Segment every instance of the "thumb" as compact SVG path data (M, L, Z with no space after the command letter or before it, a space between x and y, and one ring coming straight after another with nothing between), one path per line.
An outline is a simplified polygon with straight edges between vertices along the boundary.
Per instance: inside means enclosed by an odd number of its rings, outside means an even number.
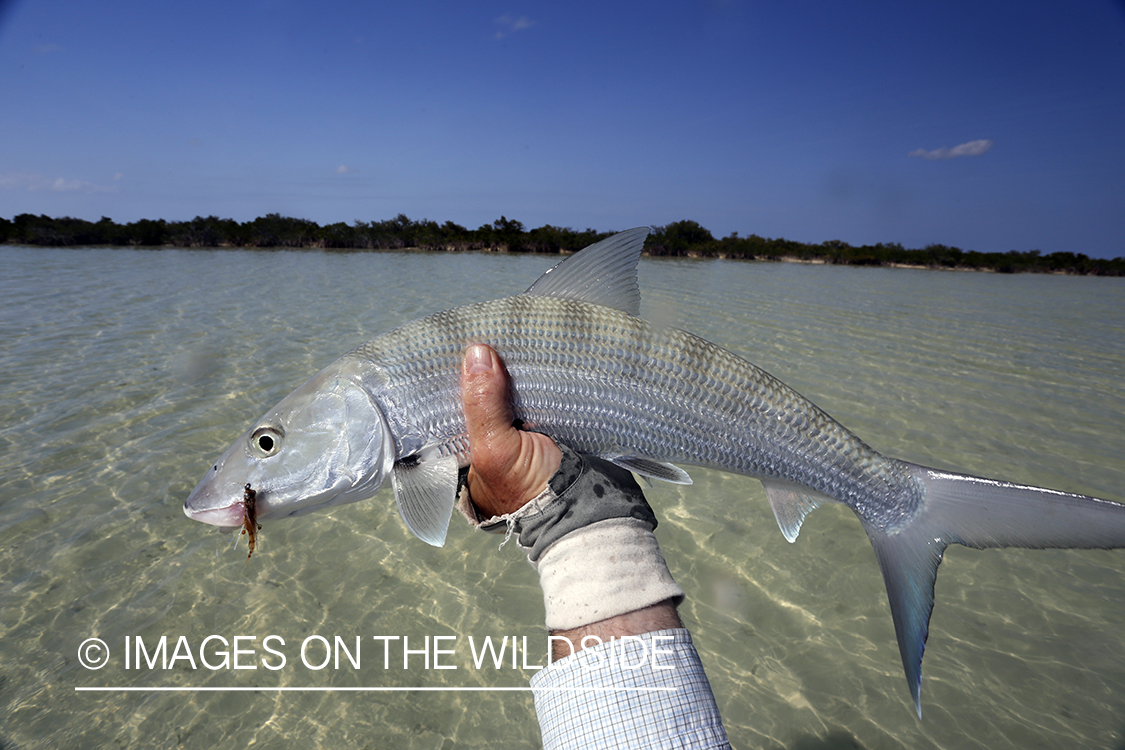
M471 455L471 465L467 479L473 503L488 515L497 515L515 510L544 490L549 479L559 467L562 452L548 435L517 430L514 426L507 372L498 355L489 346L474 344L467 347L462 366L462 403L466 419Z
M505 453L506 443L512 440L518 440L518 435L512 426L513 417L506 373L497 355L490 347L480 344L473 344L468 347L463 360L462 397L474 463L487 462L494 452Z

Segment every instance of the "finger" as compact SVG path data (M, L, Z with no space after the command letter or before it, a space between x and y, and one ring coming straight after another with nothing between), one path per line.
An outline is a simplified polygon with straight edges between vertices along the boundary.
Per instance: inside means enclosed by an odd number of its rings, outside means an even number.
M507 374L498 356L489 346L474 344L468 347L463 362L462 399L473 456L473 462L479 472L505 471L508 466L492 466L496 459L505 459L512 451L512 441L518 441L518 434L512 427L513 417L510 402Z
M467 347L462 369L462 399L468 430L472 462L467 479L473 503L488 516L514 511L544 490L548 479L557 471L562 454L551 438L543 434L523 432L514 427L507 371L498 354L488 346L476 344Z

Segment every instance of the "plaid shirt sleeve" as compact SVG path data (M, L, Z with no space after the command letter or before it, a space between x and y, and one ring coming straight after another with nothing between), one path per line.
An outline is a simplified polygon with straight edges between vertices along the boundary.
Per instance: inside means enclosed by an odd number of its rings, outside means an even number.
M588 748L692 748L730 748L708 680L687 629L672 629L632 636L591 647L554 663L532 677L531 684L545 750Z

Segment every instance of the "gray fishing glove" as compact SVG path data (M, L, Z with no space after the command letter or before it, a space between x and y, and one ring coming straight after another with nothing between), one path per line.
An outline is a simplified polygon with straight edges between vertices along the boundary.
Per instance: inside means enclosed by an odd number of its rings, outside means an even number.
M681 602L685 592L674 582L653 533L658 521L630 472L602 459L578 454L561 444L561 465L545 491L514 512L482 520L466 491L462 492L457 506L470 522L484 531L513 535L540 575L548 630L568 630L640 609L670 599Z

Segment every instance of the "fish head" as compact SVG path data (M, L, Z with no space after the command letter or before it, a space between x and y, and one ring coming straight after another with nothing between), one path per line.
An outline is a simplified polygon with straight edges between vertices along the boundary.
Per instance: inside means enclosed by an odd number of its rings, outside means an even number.
M361 500L374 495L393 467L396 446L385 416L363 382L369 366L359 360L345 357L313 376L262 417L219 458L183 504L187 517L226 529L240 527L246 518L244 496L251 496L257 521L300 515L339 504Z

